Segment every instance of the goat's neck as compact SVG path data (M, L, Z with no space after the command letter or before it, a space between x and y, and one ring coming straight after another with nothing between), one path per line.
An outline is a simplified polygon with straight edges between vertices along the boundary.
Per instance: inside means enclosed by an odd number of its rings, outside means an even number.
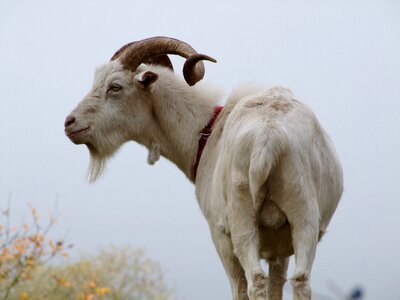
M176 89L169 87L162 87L155 92L154 99L154 116L156 123L155 137L159 143L161 155L175 163L193 183L194 180L194 166L197 154L199 135L201 131L208 123L212 117L215 105L219 97L218 93L199 87L190 87L185 84Z

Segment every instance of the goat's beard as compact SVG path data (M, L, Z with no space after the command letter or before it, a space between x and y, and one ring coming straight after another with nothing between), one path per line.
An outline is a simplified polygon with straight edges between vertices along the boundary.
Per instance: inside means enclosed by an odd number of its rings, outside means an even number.
M106 163L107 161L108 155L102 155L96 148L91 145L88 144L87 146L89 150L90 154L90 161L87 172L87 176L88 180L92 183L96 181L103 174L106 167Z
M94 139L90 142L85 145L89 148L90 156L90 163L88 168L87 175L89 182L95 182L104 172L108 158L112 157L117 151L123 143L124 139L120 135L116 134L117 135L109 135L106 141L100 138Z

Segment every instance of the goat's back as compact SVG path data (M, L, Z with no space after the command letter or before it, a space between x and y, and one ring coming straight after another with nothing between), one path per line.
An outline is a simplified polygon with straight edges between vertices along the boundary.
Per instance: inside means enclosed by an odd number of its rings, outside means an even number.
M290 90L279 87L275 87L239 98L234 96L229 100L216 124L203 155L196 184L197 194L204 213L213 215L217 218L219 223L229 223L221 219L233 187L241 186L244 194L248 193L248 201L252 201L255 207L260 208L268 193L273 196L279 207L279 198L289 190L288 186L296 182L300 188L307 186L307 193L317 201L320 218L320 230L325 230L338 204L342 191L342 171L331 141L320 125L312 111L294 97ZM260 191L266 193L264 198L257 196ZM294 207L301 204L293 203Z

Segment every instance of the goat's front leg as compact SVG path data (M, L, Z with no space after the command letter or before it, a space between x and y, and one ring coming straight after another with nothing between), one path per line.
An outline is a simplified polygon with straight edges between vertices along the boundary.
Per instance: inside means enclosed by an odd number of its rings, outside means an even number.
M229 196L228 205L228 220L234 252L238 258L243 269L244 269L247 282L247 291L250 300L263 300L267 299L267 277L261 267L260 261L259 244L259 239L257 214L250 196L243 194L243 185L240 184L232 190Z
M237 258L233 252L233 248L231 240L229 235L221 231L221 229L217 226L210 226L213 240L220 258L222 262L227 275L230 281L232 293L233 300L248 300L247 293L247 284L245 276L244 271Z

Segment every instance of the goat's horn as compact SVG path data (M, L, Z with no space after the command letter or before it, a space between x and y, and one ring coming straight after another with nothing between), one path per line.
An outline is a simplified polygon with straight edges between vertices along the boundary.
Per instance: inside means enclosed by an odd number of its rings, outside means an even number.
M204 63L200 60L207 60L215 62L213 58L205 55L199 54L188 44L182 41L173 38L163 37L154 37L127 44L124 46L115 53L111 60L119 58L124 67L134 72L140 64L166 54L176 54L188 59L184 67L184 75L185 79L189 85L193 85L204 77Z
M209 56L202 54L200 54L196 53L187 58L186 62L184 63L183 72L184 77L187 83L191 86L195 84L204 77L205 70L204 69L204 65L202 62L198 64L201 60L207 60L216 63L217 61L213 58Z
M160 65L168 68L172 71L174 70L173 67L172 63L169 58L168 55L164 54L161 55L147 59L144 63L147 64Z
M126 44L116 51L112 57L111 57L110 61L112 61L118 59L121 55L127 48L135 43L136 42L131 42L127 44Z
M174 70L171 62L167 54L163 54L158 56L150 58L143 62L146 64L151 64L164 66L168 68L172 71ZM116 52L115 53L110 60L111 61L118 59L127 48L133 45L138 42L132 42L123 46Z

